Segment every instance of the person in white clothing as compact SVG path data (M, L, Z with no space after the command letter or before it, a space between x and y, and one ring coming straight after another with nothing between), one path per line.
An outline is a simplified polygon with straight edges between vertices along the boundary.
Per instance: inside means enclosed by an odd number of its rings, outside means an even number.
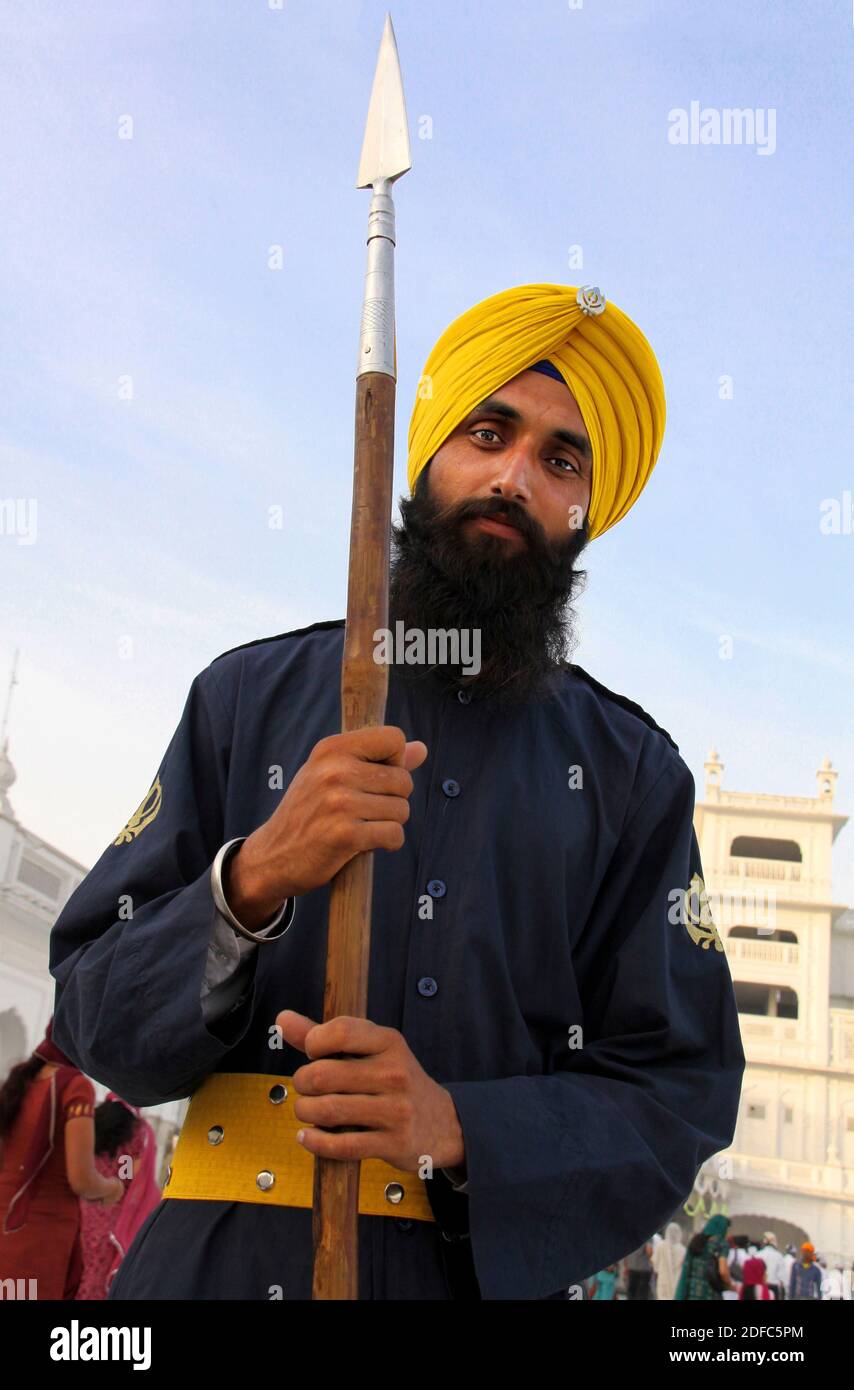
M779 1250L776 1235L772 1232L766 1231L763 1236L763 1245L758 1254L766 1266L766 1281L777 1299L783 1298L787 1274L785 1258Z
M681 1229L677 1222L670 1222L665 1229L665 1238L655 1241L651 1260L656 1280L656 1299L661 1300L673 1300L686 1252Z

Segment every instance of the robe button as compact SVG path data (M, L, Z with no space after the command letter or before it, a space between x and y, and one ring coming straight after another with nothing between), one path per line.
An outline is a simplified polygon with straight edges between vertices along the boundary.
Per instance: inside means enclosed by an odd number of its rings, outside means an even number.
M405 1218L394 1218L395 1228L402 1232L409 1232L413 1228L414 1223L411 1219Z
M427 891L430 896L434 898L441 898L445 896L447 890L444 881L437 879L433 879L428 882L427 887Z
M463 689L457 691L457 697L460 704L468 705L471 701L472 697L470 691Z
M431 977L422 977L418 982L417 986L419 994L425 997L431 997L436 994L438 987L436 980Z
M210 1144L215 1146L220 1144L223 1140L224 1136L224 1131L222 1126L216 1125L209 1129L207 1137Z
M442 784L442 789L446 796L453 798L458 796L461 790L460 785L455 779L445 779Z
M395 1181L386 1185L384 1192L387 1201L395 1205L399 1204L403 1199L405 1192L401 1183Z
M266 1192L273 1188L275 1181L275 1176L270 1170L263 1170L256 1175L256 1184L259 1189Z

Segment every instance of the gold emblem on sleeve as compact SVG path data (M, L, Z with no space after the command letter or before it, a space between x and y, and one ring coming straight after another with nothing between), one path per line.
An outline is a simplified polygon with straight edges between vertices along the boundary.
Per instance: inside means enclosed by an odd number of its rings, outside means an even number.
M141 803L132 815L113 843L117 846L126 843L130 843L147 826L154 820L160 810L162 799L162 790L158 775Z
M703 950L708 950L713 942L717 951L724 952L724 947L713 921L710 903L703 879L695 873L690 882L688 889L684 891L685 917L685 926L695 944L700 944Z

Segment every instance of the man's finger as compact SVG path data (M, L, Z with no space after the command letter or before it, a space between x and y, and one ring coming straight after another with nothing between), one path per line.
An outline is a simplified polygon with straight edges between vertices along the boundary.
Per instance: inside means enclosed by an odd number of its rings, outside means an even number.
M386 1093L379 1076L374 1080L375 1069L363 1056L351 1059L332 1057L323 1057L299 1067L293 1074L293 1085L301 1095L312 1096L331 1094L359 1094L378 1095Z
M298 1096L294 1106L294 1114L301 1123L321 1127L327 1130L386 1131L395 1128L397 1108L392 1098L374 1095L337 1093L317 1096Z
M297 1138L306 1150L318 1156L343 1161L362 1160L370 1158L384 1158L388 1163L387 1150L388 1137L383 1132L371 1131L332 1133L319 1127L307 1127L298 1132Z
M374 1024L369 1020L346 1016L338 1016L326 1022L315 1025L308 1036L304 1037L305 1044L302 1048L311 1059L344 1054L361 1056L375 1054L386 1050L397 1035L394 1030Z
M284 1010L276 1016L276 1025L285 1041L298 1050L305 1052L305 1037L313 1028L317 1026L315 1021L308 1017L291 1010Z

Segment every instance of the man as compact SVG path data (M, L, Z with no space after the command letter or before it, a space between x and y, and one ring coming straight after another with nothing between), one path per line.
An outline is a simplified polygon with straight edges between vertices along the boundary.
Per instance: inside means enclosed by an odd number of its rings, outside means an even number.
M732 1141L744 1062L731 977L708 907L693 824L694 782L672 739L640 708L565 661L580 550L626 514L648 479L661 445L665 404L658 364L638 327L595 289L536 284L505 291L466 311L439 339L425 366L410 427L409 488L394 535L389 629L404 645L376 637L391 665L385 726L339 735L343 621L325 622L225 652L194 680L181 721L143 803L70 900L53 931L51 967L57 981L57 1038L85 1069L139 1105L194 1095L162 1202L139 1234L111 1290L115 1298L308 1298L311 1292L311 1155L360 1160L359 1298L563 1298L639 1244L689 1194L702 1161ZM357 851L375 854L368 1019L321 1020L330 879ZM426 637L435 628L460 641L432 654Z
M627 1256L625 1263L628 1276L628 1299L634 1301L646 1301L651 1298L652 1256L652 1242L645 1242Z
M792 1267L790 1277L788 1296L790 1300L797 1301L822 1300L822 1274L816 1259L815 1248L811 1242L803 1242L800 1248L800 1257Z
M786 1251L783 1257L784 1263L784 1287L787 1298L790 1282L792 1269L797 1261L797 1251L793 1242L786 1245Z
M786 1268L785 1259L778 1247L776 1235L772 1232L766 1231L763 1236L763 1244L757 1255L763 1260L767 1273L767 1284L772 1289L775 1298L779 1300L785 1298L786 1278Z

